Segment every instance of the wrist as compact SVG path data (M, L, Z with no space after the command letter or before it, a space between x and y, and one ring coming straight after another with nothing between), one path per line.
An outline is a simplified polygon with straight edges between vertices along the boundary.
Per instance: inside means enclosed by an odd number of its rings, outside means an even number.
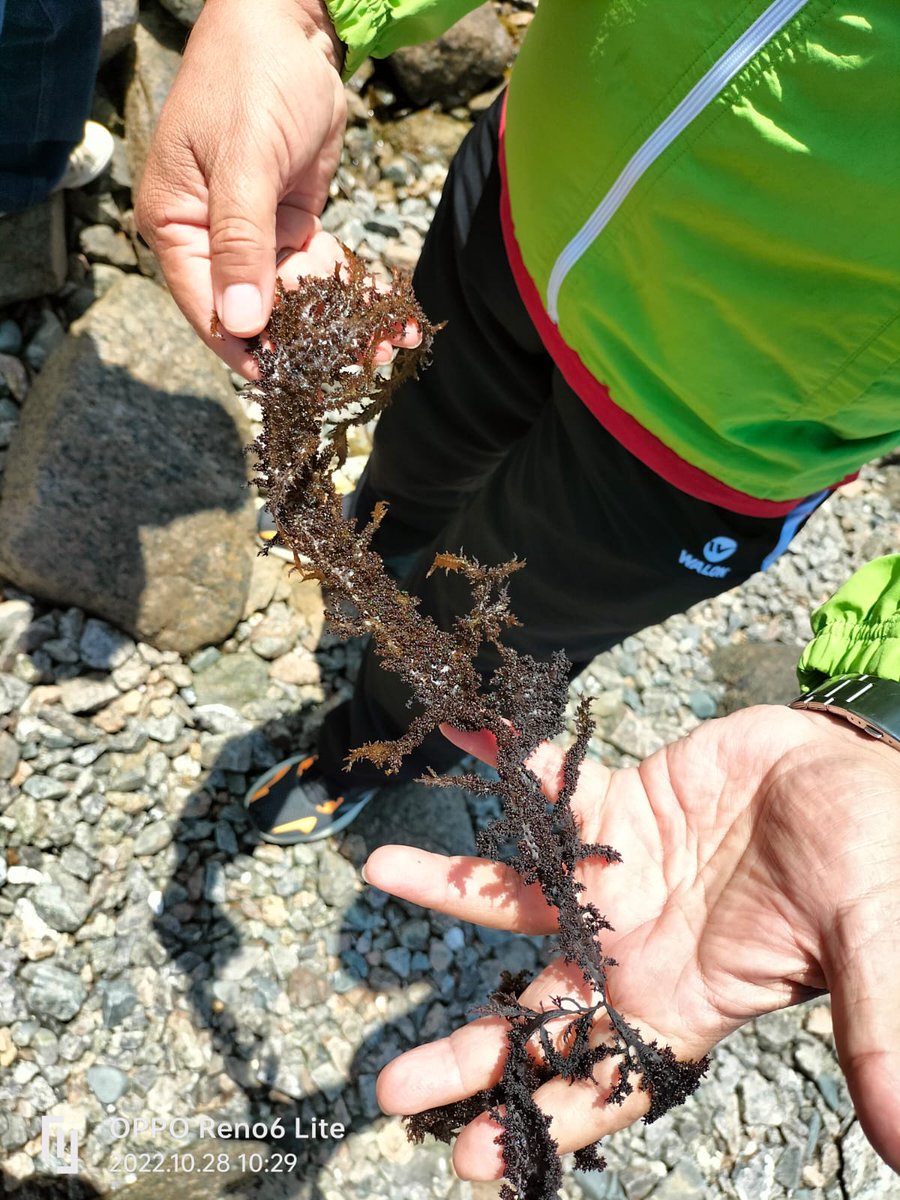
M805 754L820 770L840 772L843 764L854 763L859 769L867 763L877 770L887 771L894 780L894 791L900 783L900 752L882 741L876 740L845 719L832 713L810 710L790 710L786 715L792 723L796 722L796 736L800 739L799 754Z
M347 50L338 37L324 0L256 0L249 6L246 0L206 0L188 43L188 51L197 32L225 31L243 28L246 34L248 20L256 32L264 32L267 21L280 18L291 20L299 27L311 46L321 51L326 60L340 76Z

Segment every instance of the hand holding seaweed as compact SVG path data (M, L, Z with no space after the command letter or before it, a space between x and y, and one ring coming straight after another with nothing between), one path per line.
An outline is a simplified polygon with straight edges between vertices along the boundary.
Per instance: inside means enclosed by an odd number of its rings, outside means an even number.
M377 292L360 262L349 254L346 266L324 279L306 278L295 292L279 291L264 344L251 345L261 376L255 388L263 413L263 432L253 447L258 457L258 482L264 486L281 542L293 551L298 570L323 582L331 625L345 636L369 634L382 663L406 680L422 709L399 739L353 748L348 759L368 758L390 774L437 724L490 733L496 748L497 784L474 775L446 780L433 775L425 781L437 787L449 783L500 795L504 816L480 834L479 850L498 860L505 845L515 845L503 878L539 889L546 909L557 914L562 964L557 990L534 1009L515 995L522 981L506 980L485 1010L503 1019L507 1046L502 1072L488 1091L449 1110L410 1119L410 1137L418 1140L426 1130L449 1135L469 1118L486 1111L499 1124L509 1200L554 1196L561 1178L557 1141L532 1094L554 1075L594 1087L594 1070L602 1063L615 1073L606 1103L622 1104L639 1080L651 1120L686 1097L706 1070L706 1062L679 1062L670 1048L648 1040L611 1004L606 975L613 962L598 940L612 927L585 892L582 870L603 870L620 859L616 850L604 842L584 840L573 805L591 731L588 707L580 707L577 739L561 760L553 805L548 805L541 778L526 761L538 747L563 729L570 666L562 653L540 663L504 644L503 632L517 622L509 607L506 580L521 562L484 566L453 553L437 554L431 569L461 573L471 586L472 606L446 630L438 627L388 576L370 543L386 510L379 504L364 529L344 520L331 475L345 458L348 426L370 419L385 406L391 390L417 368L427 354L434 330L416 304L406 281L398 276L390 293ZM416 350L401 350L388 381L377 365L376 347L411 321L419 325L423 340ZM500 663L486 684L474 665L485 642L495 647ZM602 1165L594 1151L584 1150L578 1160L584 1165ZM595 1028L608 1029L608 1036L594 1038Z
M893 1170L900 1170L900 1102L895 1083L900 1064L900 1022L895 999L900 969L900 814L896 752L827 717L761 705L703 725L689 736L658 751L637 768L612 771L585 763L571 807L586 839L614 842L622 850L622 868L587 859L577 867L583 898L616 915L616 927L603 940L620 962L610 976L610 994L633 1028L670 1043L681 1057L698 1058L746 1021L830 990L838 1051L863 1129ZM524 990L512 1019L523 1030L509 1054L505 1021L494 1016L466 1025L440 1041L414 1049L388 1065L378 1080L378 1097L386 1112L416 1113L415 1129L446 1137L457 1132L453 1164L464 1179L498 1178L529 1144L505 1142L506 1128L483 1115L502 1097L521 1038L539 1019L555 1041L544 1054L533 1037L534 1101L549 1118L559 1152L577 1150L643 1117L653 1119L654 1099L641 1086L613 1105L621 1079L615 1059L604 1057L591 1079L572 1082L570 1043L583 1033L590 1045L616 1040L602 1018L585 1030L571 998L586 1007L594 1000L573 965L560 958ZM547 906L543 892L503 866L478 859L447 860L406 846L377 849L366 864L366 878L383 890L465 920L528 934L557 933L560 914ZM565 755L545 744L527 762L552 800L563 786ZM490 737L445 731L463 748L493 763L495 752ZM663 1051L664 1087L676 1086L680 1070L689 1083L693 1063L672 1064ZM492 1011L511 1013L521 981L510 981Z
M408 1114L409 1136L457 1137L453 1159L464 1178L507 1178L505 1200L549 1200L560 1185L559 1152L574 1150L580 1165L600 1167L596 1139L639 1118L651 1121L694 1089L706 1068L706 1050L750 1018L832 990L838 1050L863 1127L880 1154L900 1171L900 1032L895 988L900 972L900 814L896 752L821 714L759 706L707 724L632 769L613 772L584 760L591 728L582 706L575 743L564 753L545 741L562 730L568 668L563 656L538 664L503 645L502 632L513 623L504 582L517 563L485 568L454 554L439 554L432 569L463 572L472 585L472 608L449 631L440 630L390 581L369 542L385 510L379 505L362 531L344 521L330 475L346 451L346 429L383 408L392 387L422 364L434 332L399 276L393 293L379 294L351 256L348 269L280 294L269 329L272 345L255 344L265 429L254 449L282 539L294 550L298 569L324 581L334 625L348 633L369 632L384 663L407 679L426 711L401 740L355 749L393 771L416 741L441 720L461 747L497 765L499 783L466 776L470 789L499 793L504 816L480 838L485 859L447 860L407 847L382 847L367 862L367 878L382 889L465 919L524 932L558 934L560 957L534 981L506 976L483 1010L487 1015L442 1040L401 1055L379 1077L379 1097L385 1110ZM420 348L401 351L390 382L378 368L377 347L413 322L423 331ZM496 645L501 664L486 685L473 664L483 640Z
M604 948L619 961L608 974L606 1012L579 964L593 952L572 944L573 923L538 884L525 884L519 872L485 859L449 859L406 847L382 847L366 863L366 878L377 887L462 920L522 933L559 936L562 954L518 996L495 997L484 1018L456 1030L449 1038L411 1050L384 1069L378 1084L379 1101L388 1112L416 1113L413 1129L458 1134L453 1163L463 1178L488 1179L506 1172L521 1195L540 1195L539 1171L553 1171L553 1161L535 1162L533 1132L520 1117L517 1137L493 1119L510 1086L506 1021L517 1027L516 1050L529 1033L535 1125L545 1113L559 1153L578 1150L640 1119L650 1121L696 1086L711 1047L750 1018L800 1000L824 985L820 966L810 951L813 936L803 894L784 894L800 852L794 830L782 826L777 837L765 825L766 809L783 801L784 780L768 776L768 767L785 752L801 757L810 733L775 708L750 710L703 726L689 738L661 750L638 768L613 771L585 762L568 808L587 842L616 844L624 865L588 857L575 868L583 906L616 915L615 930L605 930ZM527 766L557 806L566 791L567 755L547 743L530 756ZM497 755L491 737L447 731L460 746L494 764ZM508 1173L525 1159L518 1175Z

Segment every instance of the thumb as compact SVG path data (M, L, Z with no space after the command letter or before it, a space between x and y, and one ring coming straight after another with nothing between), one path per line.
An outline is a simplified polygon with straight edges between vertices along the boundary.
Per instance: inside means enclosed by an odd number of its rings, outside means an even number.
M214 304L220 322L229 333L239 337L251 337L261 332L268 320L274 295L276 243L276 211L279 199L276 179L269 177L263 165L256 159L257 173L232 172L220 165L215 183L210 182L209 199L209 235Z
M831 992L836 1048L861 1125L875 1149L894 1171L900 1172L900 1094L896 1085L900 1074L900 1006L897 1001L900 979L900 903L886 904L883 897L868 904L866 912L854 914L841 930L839 951L827 976Z

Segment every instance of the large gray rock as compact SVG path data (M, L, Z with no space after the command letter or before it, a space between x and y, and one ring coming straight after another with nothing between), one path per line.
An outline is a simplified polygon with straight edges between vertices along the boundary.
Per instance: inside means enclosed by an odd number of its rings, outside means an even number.
M154 6L141 11L134 35L135 53L133 71L126 93L125 108L128 159L134 191L138 188L152 137L163 105L179 68L186 35L184 27L167 13Z
M220 658L208 668L195 676L193 681L198 705L225 705L238 710L244 705L264 695L268 684L268 668L258 657L248 650L243 653L226 655Z
M55 193L42 203L22 212L0 217L0 305L56 292L65 283L67 263L64 222L64 203L62 193Z
M499 81L515 56L515 45L492 4L485 4L466 15L440 38L417 46L405 47L391 55L389 61L402 88L415 104L439 103L446 108L465 103L491 84Z
M423 109L372 127L377 137L387 143L397 155L410 157L420 166L428 162L436 162L446 165L453 157L472 123L463 121L437 110Z
M0 510L0 573L26 591L57 603L85 608L141 640L185 654L226 637L240 618L248 588L253 550L253 518L242 448L249 435L224 369L196 337L168 295L142 276L126 275L74 325L33 386L11 445Z
M86 885L61 867L57 867L51 880L37 886L29 896L38 915L53 929L62 932L77 932L86 921L92 908Z
M101 8L102 20L101 62L105 62L127 47L133 39L138 17L139 0L102 0Z

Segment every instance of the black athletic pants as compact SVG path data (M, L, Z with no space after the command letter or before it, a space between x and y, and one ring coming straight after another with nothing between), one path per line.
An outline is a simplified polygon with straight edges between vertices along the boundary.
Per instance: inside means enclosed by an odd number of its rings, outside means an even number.
M528 564L510 578L511 607L522 623L505 634L509 643L541 660L564 648L577 674L598 654L635 632L743 581L779 552L803 521L742 516L697 500L671 486L622 448L569 388L545 350L516 290L499 228L498 105L471 131L456 157L414 278L415 291L430 320L448 322L435 338L432 365L398 394L377 425L373 452L357 497L356 514L364 522L376 500L388 500L390 508L374 544L385 559L418 554L403 586L421 598L423 610L444 627L469 606L470 590L460 576L439 572L424 578L437 551L459 551L488 565L518 557ZM346 784L384 782L384 775L366 762L342 772L347 750L364 742L397 737L411 720L406 685L367 651L352 699L329 713L320 734L320 760L324 773ZM459 759L460 752L435 731L407 761L399 779L417 778L427 765L445 771ZM484 654L483 669L497 665L495 652Z

